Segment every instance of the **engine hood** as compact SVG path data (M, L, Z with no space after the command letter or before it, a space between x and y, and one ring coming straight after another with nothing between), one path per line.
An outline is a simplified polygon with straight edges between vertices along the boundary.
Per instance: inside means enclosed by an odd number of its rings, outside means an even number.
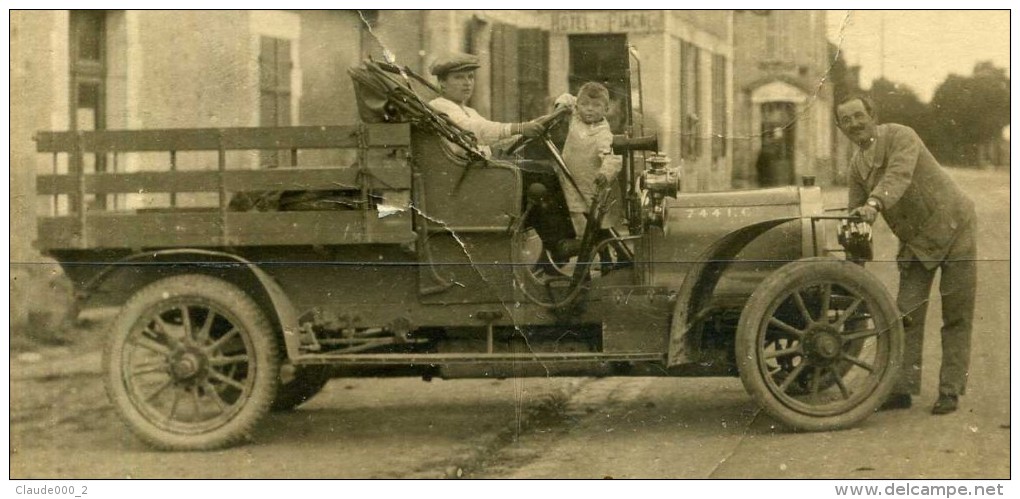
M732 233L748 226L785 220L753 240L738 252L717 291L721 293L747 294L767 273L788 262L815 254L810 220L801 217L822 213L821 190L817 187L790 187L767 189L683 194L666 202L663 228L647 237L646 255L654 265L649 266L650 275L646 276L652 284L671 287L680 286L691 264L717 257L708 250L714 243Z

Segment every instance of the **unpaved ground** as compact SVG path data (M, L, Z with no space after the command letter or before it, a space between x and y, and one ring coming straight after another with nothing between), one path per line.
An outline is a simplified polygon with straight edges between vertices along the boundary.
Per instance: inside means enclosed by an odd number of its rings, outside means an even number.
M541 435L564 425L563 409L567 400L590 379L537 379L434 381L426 383L418 379L336 379L322 393L299 410L267 417L259 426L251 444L232 449L205 453L167 453L153 451L135 439L118 419L103 390L98 347L111 311L102 311L92 315L75 333L83 340L69 346L37 348L11 357L11 476L17 478L173 478L269 478L433 478L460 477L490 465L489 460L507 446L514 446L523 433Z
M89 353L60 368L51 363L67 355L66 349L41 349L42 359L26 362L16 357L12 360L10 473L13 478L428 478L461 477L469 470L485 467L488 457L507 445L512 445L524 433L543 433L561 422L559 409L588 379L537 379L434 381L427 383L419 379L334 379L323 393L295 412L271 414L259 425L250 444L231 449L202 453L155 452L134 438L117 417L103 390L97 352Z

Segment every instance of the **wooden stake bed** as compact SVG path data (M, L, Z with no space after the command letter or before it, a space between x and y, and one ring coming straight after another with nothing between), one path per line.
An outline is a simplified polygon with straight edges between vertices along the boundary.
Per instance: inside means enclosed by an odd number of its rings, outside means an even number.
M81 132L42 132L36 136L38 151L53 154L55 174L37 176L37 194L44 196L65 196L69 201L69 213L39 218L39 250L177 247L201 247L294 245L401 244L415 241L409 210L381 214L369 200L411 190L411 170L408 160L410 133L408 124L374 124L353 126L262 128L193 129ZM357 208L345 211L232 211L229 206L232 195L244 192L285 191L341 191L349 192L362 201ZM105 172L85 173L85 155L109 155L114 159L106 164L128 163L134 155L167 152L168 171ZM87 195L170 194L171 205L154 209L94 211L85 208ZM278 169L227 169L227 151L289 151L290 164ZM357 149L357 160L354 165L297 167L298 151L310 149ZM177 170L178 152L216 151L216 161L202 169ZM173 199L180 193L211 193L218 201L215 206L192 208L177 206ZM389 150L393 157L375 167L364 159L370 150ZM60 155L67 155L68 173L56 173Z

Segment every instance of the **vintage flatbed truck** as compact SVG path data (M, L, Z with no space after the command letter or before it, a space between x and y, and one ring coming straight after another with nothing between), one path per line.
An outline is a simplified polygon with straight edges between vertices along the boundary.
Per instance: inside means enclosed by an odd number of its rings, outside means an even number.
M455 378L534 376L740 376L749 393L773 418L795 430L830 430L855 425L870 415L889 393L902 356L902 323L891 297L878 280L829 245L827 225L854 226L847 216L824 212L818 186L707 193L682 193L677 171L655 152L655 139L619 136L613 147L625 158L622 186L627 228L600 242L593 231L572 235L580 250L567 260L550 256L549 222L565 215L555 199L568 176L548 137L517 150L548 151L536 159L487 159L476 148L471 136L428 108L424 81L405 68L370 61L351 71L364 123L346 126L65 132L39 132L36 147L68 170L38 177L36 192L69 209L39 218L37 246L60 262L82 300L122 306L109 332L103 359L107 392L123 421L144 441L164 449L210 449L243 441L266 411L294 409L336 376L408 376ZM167 205L155 208L89 209L90 201L158 192ZM86 173L85 164L97 154L113 164L135 162L136 172ZM258 157L261 151L286 164L279 168L236 169L236 157ZM608 209L608 188L591 201L590 221L600 220ZM182 207L180 201L198 192L213 202L209 206ZM299 167L298 160L316 154L323 158L354 158ZM186 169L177 164L191 154L208 167ZM614 259L598 262L599 248L613 247Z

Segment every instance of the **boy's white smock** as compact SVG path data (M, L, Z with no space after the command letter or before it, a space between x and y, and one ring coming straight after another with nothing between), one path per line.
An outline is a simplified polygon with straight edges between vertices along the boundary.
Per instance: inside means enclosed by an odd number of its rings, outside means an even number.
M567 205L577 236L582 237L586 218L582 215L587 211L596 191L595 179L601 172L609 181L614 195L608 199L612 206L603 220L602 228L611 228L620 216L620 204L616 195L615 180L622 168L622 156L612 154L611 146L613 135L606 119L591 125L584 123L576 113L570 121L568 134L562 153L565 164L576 182L580 192L572 186L567 178L560 178Z

